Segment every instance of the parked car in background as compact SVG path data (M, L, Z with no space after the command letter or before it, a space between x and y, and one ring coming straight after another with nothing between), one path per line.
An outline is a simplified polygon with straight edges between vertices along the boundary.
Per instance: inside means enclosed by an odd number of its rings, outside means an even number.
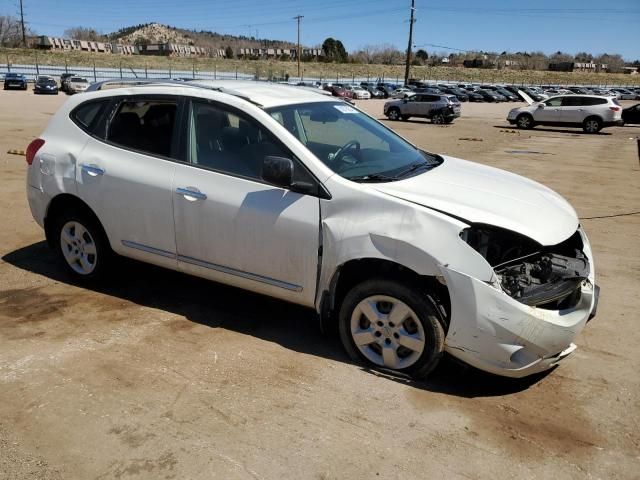
M612 88L610 89L612 92L616 92L621 100L635 100L640 99L640 95L627 89L623 88Z
M484 97L480 94L473 90L467 90L461 89L461 91L465 92L468 97L469 102L484 102Z
M77 74L73 73L65 73L60 76L60 90L66 93L67 92L68 82L72 77L78 76Z
M572 206L558 194L537 182L491 167L425 151L362 112L326 95L282 85L249 82L201 81L202 88L170 85L107 89L72 97L58 110L43 133L28 146L26 182L31 213L64 269L80 284L98 280L118 282L118 264L110 259L120 255L236 287L309 308L325 322L333 322L346 351L357 362L416 378L428 376L445 352L479 369L503 376L523 377L551 369L577 348L573 343L595 312L598 298L590 243ZM50 261L39 248L33 261ZM235 295L224 299L232 310Z
M429 94L440 95L444 93L441 89L436 87L430 86L431 87L417 88L413 89L414 93L418 93Z
M67 82L66 93L71 95L72 94L84 92L88 88L89 84L88 80L83 77L74 76L69 78Z
M413 90L404 87L400 87L396 89L395 88L394 94L393 92L392 98L399 99L405 98L407 97L415 94Z
M395 92L398 87L396 85L388 83L378 83L377 86L378 90L382 91L385 99L393 96Z
M457 99L461 102L465 102L469 101L469 96L468 92L462 90L462 89L455 87L439 87L443 93L454 95L455 95Z
M498 93L492 90L488 90L480 89L475 91L475 92L483 97L484 101L489 102L502 102L506 101L506 98Z
M367 100L371 98L371 94L365 89L358 85L347 84L344 88L351 93L351 98L362 100Z
M630 107L626 108L622 111L622 121L626 124L640 124L640 104L637 104Z
M450 123L461 114L461 110L460 103L455 96L442 94L438 95L417 93L405 99L386 102L384 106L383 113L391 120L407 120L411 117L418 117L430 119L433 124L446 124Z
M9 72L5 74L4 83L4 90L14 89L27 90L28 86L28 82L25 76L21 74Z
M373 85L369 85L365 87L364 87L370 94L372 98L377 99L381 99L385 98L385 93L377 88L377 87Z
M567 89L576 94L585 95L591 95L594 93L590 90L585 87L572 86L567 87Z
M34 94L58 94L58 87L57 83L53 77L47 76L40 76L36 79L33 90Z
M505 97L506 101L519 101L519 97L518 95L511 92L503 87L494 87L494 91L495 91L504 97Z
M508 114L507 119L509 123L514 124L523 129L528 129L538 125L574 127L582 127L586 133L597 133L604 127L622 125L622 109L617 99L609 97L573 94L569 95L552 97L542 102L534 103L527 106L513 109Z

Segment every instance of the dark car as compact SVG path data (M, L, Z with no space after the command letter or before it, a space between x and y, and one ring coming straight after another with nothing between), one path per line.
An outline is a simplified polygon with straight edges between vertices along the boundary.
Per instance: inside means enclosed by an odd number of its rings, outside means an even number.
M388 83L378 83L376 87L377 87L378 90L382 92L385 99L391 97L395 93L396 87L395 85Z
M483 102L485 101L483 96L475 91L476 90L467 90L461 89L468 97L469 102Z
M41 77L43 76L37 78L34 87L34 94L58 94L58 87L56 81L51 77Z
M16 89L27 90L27 80L25 76L21 74L13 73L6 73L4 81L4 90L12 89Z
M74 73L65 73L60 76L60 90L64 92L67 92L68 82L70 78L76 76L76 74Z
M622 121L626 124L640 124L640 104L637 104L630 107L626 108L622 111Z
M545 98L534 92L527 87L521 87L510 85L503 88L517 95L520 100L525 101L527 100L520 95L519 91L521 91L528 95L532 100L536 102L542 102Z
M495 92L505 97L506 101L517 101L519 100L519 96L510 91L503 87L499 86L483 86L482 88L486 90L490 90Z
M360 86L366 90L371 94L371 98L375 98L379 99L386 98L384 92L383 92L377 88L375 84L371 82L361 82Z
M454 87L449 87L439 86L438 88L443 92L449 94L455 95L457 99L461 102L465 102L469 101L469 96L468 92L464 91L461 89Z

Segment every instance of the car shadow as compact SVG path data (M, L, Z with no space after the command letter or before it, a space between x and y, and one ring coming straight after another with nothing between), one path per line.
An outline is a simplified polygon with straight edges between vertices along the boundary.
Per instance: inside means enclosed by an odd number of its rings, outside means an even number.
M337 335L333 332L323 334L315 311L254 293L129 259L117 258L110 278L92 284L80 284L67 271L43 241L7 253L1 259L17 268L49 278L58 282L83 288L131 302L141 306L163 310L183 317L189 321L212 328L222 328L276 343L290 350L345 363L352 363L344 351ZM458 362L446 354L440 364L425 381L417 381L401 376L377 371L358 365L364 371L372 375L381 376L417 389L468 398L507 395L525 390L543 378L545 374L518 380L488 374Z
M544 128L537 126L532 129L526 130L522 130L513 125L494 125L493 128L512 130L516 130L524 132L529 131L537 131L557 133L564 133L583 136L601 135L606 136L613 135L608 132L601 131L595 134L587 133L577 128L569 130L570 129L554 128Z

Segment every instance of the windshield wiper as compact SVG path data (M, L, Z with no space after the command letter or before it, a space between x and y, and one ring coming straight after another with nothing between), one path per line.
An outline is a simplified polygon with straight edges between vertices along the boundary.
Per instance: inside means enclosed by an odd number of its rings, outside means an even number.
M394 176L395 179L398 179L407 175L423 167L432 168L435 166L426 161L424 162L418 162L411 165L406 169L402 171L395 175Z
M386 182L395 181L398 179L395 177L390 177L385 175L379 174L371 174L369 175L356 176L348 177L344 177L350 180L356 182L363 183L367 183Z

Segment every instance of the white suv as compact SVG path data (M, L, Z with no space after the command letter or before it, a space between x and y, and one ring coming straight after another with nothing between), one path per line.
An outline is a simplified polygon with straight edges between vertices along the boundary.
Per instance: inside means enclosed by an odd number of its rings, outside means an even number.
M538 125L574 127L582 127L586 133L598 133L603 127L624 125L621 118L622 108L616 98L606 96L584 95L576 95L572 94L555 96L538 103L528 102L529 106L512 109L508 114L507 119L510 124L514 124L523 129L528 129Z
M314 308L323 321L336 324L348 354L375 367L419 377L427 374L445 351L479 369L517 378L548 369L576 348L572 342L595 312L597 298L591 249L573 208L555 192L533 181L497 169L423 151L355 107L304 88L251 82L215 82L173 85L151 85L91 92L69 99L27 151L27 191L31 212L71 275L90 282L112 266L114 253Z

